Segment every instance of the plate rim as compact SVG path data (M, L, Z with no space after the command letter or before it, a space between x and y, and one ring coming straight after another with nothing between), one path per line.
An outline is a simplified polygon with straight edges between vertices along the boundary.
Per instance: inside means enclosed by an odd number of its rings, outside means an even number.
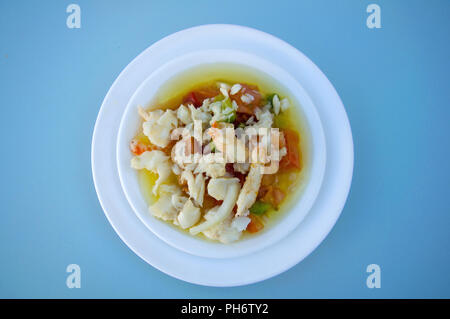
M319 245L332 229L340 215L344 206L349 193L353 174L354 155L353 140L349 120L342 102L334 87L318 67L308 58L298 50L282 40L265 32L243 26L218 24L208 24L194 27L182 30L165 37L144 50L123 69L113 83L107 93L97 116L93 132L91 148L91 155L92 173L94 184L100 204L109 222L122 241L136 254L148 263L159 270L171 276L184 281L207 286L237 286L249 284L267 279L285 271L301 261L309 255ZM210 283L192 279L174 272L153 261L149 260L148 256L144 256L138 247L130 243L130 239L123 234L108 212L106 206L106 201L99 188L99 177L96 172L96 154L95 149L98 136L100 121L103 117L108 103L124 76L140 58L147 54L150 54L168 42L175 40L184 34L206 31L207 32L218 28L227 29L230 31L243 31L252 33L261 37L266 38L269 42L276 43L284 48L287 54L295 55L305 61L323 81L330 93L334 98L334 102L339 105L344 128L348 146L346 179L340 183L344 187L338 202L335 206L336 213L329 220L321 234L303 255L272 272L267 272L250 280L242 280L230 283L220 282ZM287 239L284 239L274 245L280 245ZM312 94L305 88L310 97ZM115 165L115 157L111 159ZM330 144L326 138L326 140L327 146ZM111 144L115 147L115 142ZM265 249L270 249L272 246ZM206 259L201 257L197 258Z

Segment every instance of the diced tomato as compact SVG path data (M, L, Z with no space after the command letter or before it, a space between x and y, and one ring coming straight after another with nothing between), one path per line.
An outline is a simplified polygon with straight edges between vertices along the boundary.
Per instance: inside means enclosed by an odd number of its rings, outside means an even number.
M264 198L267 193L271 190L271 186L265 185L261 185L258 192L257 197L259 199L260 199Z
M173 145L177 142L171 140L166 147L162 148L159 147L150 143L146 137L144 139L141 135L141 137L138 136L137 138L133 139L130 143L130 148L131 152L135 155L140 155L146 151L158 150L162 151L168 155L170 155Z
M239 105L238 103L238 107L236 112L238 113L242 113L250 115L254 114L253 113L253 108L252 108L249 106L243 105L242 102Z
M281 131L280 130L279 139L279 147L280 149L286 146L286 141L284 135L285 134Z
M197 98L194 92L189 92L183 99L183 103L186 104L191 104L195 106L196 107L200 107L202 104Z
M225 168L227 173L231 174L233 176L235 175L234 166L233 168L233 163L226 163Z
M234 168L233 163L226 163L225 168L227 173L234 177L238 178L241 185L242 186L245 182L245 180L247 176L247 174L243 174L234 170Z
M258 199L261 201L272 205L273 207L278 208L281 203L284 199L286 195L285 194L281 189L275 186L271 185L262 185L259 190L258 195Z
M218 205L220 205L220 201L216 200L216 199L209 195L205 192L203 202L203 209L210 209Z
M220 92L217 88L213 87L207 87L199 90L193 91L187 94L183 99L183 103L186 104L193 104L196 108L200 107L205 99L214 97L220 93Z
M292 130L288 129L283 129L283 133L285 140L286 145L287 153L280 162L280 169L288 170L291 169L301 169L301 155L299 147L299 137L298 133Z
M285 197L285 194L280 188L276 187L272 187L271 191L265 196L265 199L274 207L278 207L281 203Z
M252 220L250 222L248 225L246 230L251 233L255 233L263 229L264 227L263 223L261 222L259 218L252 214L251 213L248 217Z
M237 112L236 114L236 118L234 122L235 127L238 127L241 123L245 124L247 122L251 115L247 113L241 112ZM239 107L238 108L239 110Z
M146 151L151 151L152 149L152 147L138 140L134 139L130 142L130 148L131 152L135 155L140 155Z
M277 182L277 178L276 174L264 174L261 181L261 185L263 186L267 186L275 184Z
M260 106L262 98L261 94L258 89L258 87L253 85L241 84L242 88L235 94L231 95L230 98L235 101L238 106L237 113L243 113L247 114L252 115L255 107ZM242 96L247 95L251 100L250 102L246 102L242 100Z
M244 185L247 175L245 174L243 174L239 172L235 172L235 177L238 178L242 188L243 184Z

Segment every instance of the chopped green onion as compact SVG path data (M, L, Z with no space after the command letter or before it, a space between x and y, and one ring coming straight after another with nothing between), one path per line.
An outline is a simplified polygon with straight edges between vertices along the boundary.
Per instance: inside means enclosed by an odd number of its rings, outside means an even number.
M226 122L231 123L235 121L236 117L236 113L237 105L234 104L229 98L225 98L225 99L220 101L216 101L210 104L210 109L213 113L214 114L212 120L214 122ZM219 97L217 96L214 98L216 99Z
M224 99L222 102L221 112L223 116L223 121L230 123L234 122L236 118L236 110L235 110L231 101L229 98Z
M281 102L282 98L279 94L275 93L270 93L265 96L265 99L266 103L270 103L271 107L269 108L273 108L273 99L276 94Z
M231 100L227 98L228 99L223 100L222 103L222 110L229 109L233 109L233 108Z
M232 115L228 117L227 120L228 123L233 123L235 121L236 117L236 113L235 112L229 115Z
M265 98L267 102L273 103L272 102L273 98L275 95L279 95L275 93L269 93L271 94L267 94Z
M213 102L216 102L225 100L225 96L221 95L223 94L218 94L220 95L215 96L213 100Z
M261 201L257 201L249 208L250 212L256 215L261 215L265 213L270 209L273 207L269 204Z
M277 128L286 128L288 123L288 122L285 116L276 115L275 117L274 115L274 121L273 126Z

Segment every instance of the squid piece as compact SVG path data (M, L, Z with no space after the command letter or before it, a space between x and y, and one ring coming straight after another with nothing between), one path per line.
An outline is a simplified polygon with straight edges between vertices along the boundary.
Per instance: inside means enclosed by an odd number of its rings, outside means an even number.
M194 235L207 230L223 221L231 215L234 206L240 189L239 179L235 178L219 178L217 179L211 179L208 184L208 193L217 200L223 200L222 204L211 209L205 216L205 221L197 226L190 228L190 233Z
M253 205L256 200L259 188L261 184L262 176L262 171L263 167L259 164L251 164L249 173L247 176L238 198L237 201L237 210L236 217L242 216L246 216L248 213L248 209Z

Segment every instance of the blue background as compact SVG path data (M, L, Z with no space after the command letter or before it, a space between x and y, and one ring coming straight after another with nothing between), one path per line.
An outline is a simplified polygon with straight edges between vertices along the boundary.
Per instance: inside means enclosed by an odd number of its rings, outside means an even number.
M0 297L55 297L198 298L202 297L245 298L274 297L297 298L335 298L450 297L450 218L449 117L450 1L280 1L98 1L76 0L81 7L82 29L68 29L66 8L70 1L11 1L0 0L0 47L1 155ZM91 138L96 117L105 94L122 69L145 48L165 36L185 28L206 23L229 23L245 25L266 31L287 41L311 58L334 84L344 103L351 123L355 146L355 166L352 188L342 215L325 241L305 260L285 273L260 283L236 288L212 288L193 285L172 278L151 267L134 254L117 236L102 212L92 182L90 156ZM80 264L82 272L82 289L66 288L66 266L72 263ZM380 264L382 272L381 289L367 289L365 268L372 263ZM366 6L375 2L381 6L382 29L366 28Z

